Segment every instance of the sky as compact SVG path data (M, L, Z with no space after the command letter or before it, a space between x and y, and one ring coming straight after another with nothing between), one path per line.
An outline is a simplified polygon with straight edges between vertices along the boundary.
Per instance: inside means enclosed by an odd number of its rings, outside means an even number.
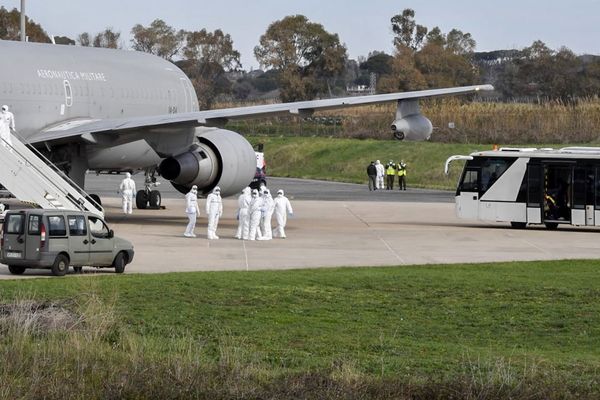
M367 56L373 50L393 52L390 18L406 8L414 8L416 22L429 28L437 26L445 33L454 28L470 33L477 42L477 51L527 47L535 40L541 40L554 49L566 46L576 53L600 55L600 0L506 0L500 1L480 0L406 0L402 1L384 0L353 1L345 0L237 0L208 1L202 0L170 0L166 1L146 0L26 0L26 14L45 29L49 34L74 38L84 31L94 34L110 27L121 32L124 47L130 47L131 29L137 23L147 26L155 19L161 19L176 29L197 30L204 28L211 31L219 28L231 35L236 49L240 51L243 68L247 70L259 68L252 51L270 24L289 15L300 14L307 16L311 21L322 24L327 31L338 34L348 50L349 57ZM0 0L0 5L10 9L20 7L20 0Z

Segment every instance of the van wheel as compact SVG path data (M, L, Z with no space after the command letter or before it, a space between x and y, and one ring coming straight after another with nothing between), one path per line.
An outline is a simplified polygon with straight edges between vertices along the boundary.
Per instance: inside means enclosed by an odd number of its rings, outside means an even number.
M68 257L62 254L59 254L51 268L52 274L56 276L63 276L67 273L69 266L69 261Z
M121 253L118 253L113 262L113 267L115 268L115 272L118 273L123 273L125 269L126 263L126 258L123 252L119 252Z
M14 275L22 275L25 271L26 268L22 266L9 265L8 268L10 273Z

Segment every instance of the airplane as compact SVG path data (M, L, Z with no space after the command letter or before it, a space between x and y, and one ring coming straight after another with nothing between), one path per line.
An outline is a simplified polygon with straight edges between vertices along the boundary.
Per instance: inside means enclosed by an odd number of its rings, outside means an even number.
M473 93L494 88L490 85L481 85L418 91L200 111L195 90L189 78L173 63L151 54L133 51L10 41L0 41L0 51L3 61L0 65L0 103L8 105L15 116L19 138L40 150L69 175L80 187L84 187L86 171L108 172L145 171L146 189L138 192L136 199L138 208L159 207L161 202L160 191L150 189L157 173L185 194L196 184L200 194L207 194L218 184L224 197L238 193L253 179L256 166L255 151L242 135L223 128L227 121L279 115L309 116L316 111L396 101L398 105L391 131L400 140L428 140L432 131L432 124L419 110L418 100L423 98Z

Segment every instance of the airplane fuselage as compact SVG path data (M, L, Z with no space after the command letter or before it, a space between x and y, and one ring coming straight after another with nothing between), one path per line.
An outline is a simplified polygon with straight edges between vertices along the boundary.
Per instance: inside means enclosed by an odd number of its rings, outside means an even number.
M18 135L25 141L41 131L67 123L75 124L79 121L136 117L198 111L198 103L195 91L188 77L175 65L158 57L142 52L8 41L0 41L0 51L3 61L0 65L0 103L8 105L15 116ZM139 152L133 163L125 162L124 168L149 166L157 160L156 154L150 154L143 144L129 144L125 151L131 153ZM115 151L103 151L102 145L90 149L90 168L114 165Z

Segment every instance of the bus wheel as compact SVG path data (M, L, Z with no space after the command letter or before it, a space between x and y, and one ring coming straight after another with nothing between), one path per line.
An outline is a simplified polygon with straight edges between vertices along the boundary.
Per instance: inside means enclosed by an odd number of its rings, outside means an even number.
M518 222L512 221L511 223L511 227L517 229L525 229L527 224L526 222Z
M556 229L558 227L558 223L552 222L546 222L544 223L547 229L552 230Z

